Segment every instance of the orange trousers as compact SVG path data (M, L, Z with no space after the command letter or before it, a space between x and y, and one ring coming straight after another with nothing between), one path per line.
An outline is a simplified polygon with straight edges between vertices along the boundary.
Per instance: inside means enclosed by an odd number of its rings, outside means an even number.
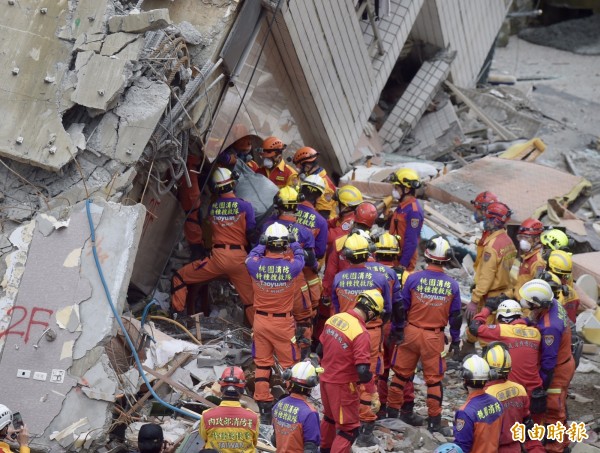
M265 315L261 310L257 310L253 327L253 339L252 352L256 367L255 376L255 389L254 398L257 402L261 401L265 402L275 400L270 390L270 383L271 368L275 363L274 354L283 369L291 368L298 360L299 354L297 346L292 340L295 335L295 322L291 313L284 316L269 314Z
M293 282L296 286L294 300L293 315L298 329L302 329L302 339L298 339L302 358L308 357L312 340L313 328L312 319L313 315L312 302L308 285L306 282L304 274L302 272Z
M567 424L567 395L568 387L574 375L575 369L575 362L572 357L566 362L557 366L550 385L547 391L547 409L544 421L546 425L554 424L560 422L566 426ZM569 446L570 442L567 435L565 435L563 442L549 441L545 445L546 451L551 452L563 452Z
M373 395L377 393L377 388L376 384L377 375L383 371L383 358L382 331L381 320L377 321L367 323L367 330L369 334L371 346L370 357L370 370L373 374L373 379L368 383L359 385L360 405L359 416L360 422L371 422L377 420L377 416L370 407L373 399Z
M427 330L408 324L406 325L404 342L397 346L392 357L392 368L394 372L388 395L388 406L395 409L401 409L404 402L404 390L406 385L410 380L420 359L422 364L424 377L427 387L427 398L428 416L433 417L441 414L443 393L442 381L446 368L445 360L441 355L444 350L445 342L443 329Z
M211 256L204 259L194 261L184 266L174 273L172 280L172 289L171 304L174 310L180 311L185 308L189 285L207 282L221 278L227 278L232 282L242 301L247 319L252 326L254 320L253 299L253 290L250 276L245 265L245 261L247 254L244 249L216 248L211 251Z
M358 429L360 425L359 416L359 396L357 387L355 383L347 383L339 384L335 383L321 382L320 386L323 406L323 417L321 423L321 450L326 449L330 449L330 453L350 453L352 445L358 434Z
M383 371L379 374L377 384L377 389L382 407L387 404L388 391L389 387L389 383L388 383L391 365L391 360L394 349L394 345L389 345L387 340L391 331L391 322L384 323L383 332ZM403 410L405 407L407 411L412 411L415 396L412 378L404 386L404 395Z

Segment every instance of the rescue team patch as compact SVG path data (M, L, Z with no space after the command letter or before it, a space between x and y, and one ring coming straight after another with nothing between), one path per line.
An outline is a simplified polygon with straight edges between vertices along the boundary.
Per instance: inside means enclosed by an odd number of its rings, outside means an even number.
M485 252L483 256L483 259L486 263L491 257L491 253L487 252Z
M544 335L544 342L547 346L551 346L553 344L554 340L554 336L552 335Z
M462 419L457 419L456 422L455 426L457 430L457 431L461 431L464 427L465 425L465 421Z
M325 195L324 196L325 200L329 202L330 201L332 200L332 194L327 194Z
M413 219L411 219L411 227L413 228L417 228L419 224L419 219L417 218Z
M351 228L353 223L351 222L344 222L341 226L341 227L343 231L347 231Z

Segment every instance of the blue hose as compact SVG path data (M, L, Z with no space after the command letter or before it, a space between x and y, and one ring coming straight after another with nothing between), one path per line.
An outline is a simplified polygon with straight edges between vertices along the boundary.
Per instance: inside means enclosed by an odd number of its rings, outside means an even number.
M143 311L141 319L141 328L143 329L149 310L153 305L158 305L158 302L155 300L157 299L152 299L152 301L146 305Z
M106 295L113 314L119 325L130 349L132 353L141 376L154 399L164 406L174 411L197 420L202 418L196 414L191 413L170 404L160 398L155 392L147 378L140 360L132 341L115 307L106 282L98 256L95 241L95 230L90 210L91 200L87 198L86 203L86 209L91 235L91 241L93 254L96 266Z

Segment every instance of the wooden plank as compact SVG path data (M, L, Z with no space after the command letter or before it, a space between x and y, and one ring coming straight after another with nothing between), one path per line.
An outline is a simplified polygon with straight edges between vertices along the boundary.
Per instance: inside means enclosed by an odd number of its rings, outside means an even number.
M463 226L459 224L454 222L433 208L430 203L424 203L424 210L431 215L435 217L440 221L441 221L448 227L456 231L461 235L465 235L468 233Z
M568 168L569 168L570 172L577 176L581 176L580 172L577 169L571 157L566 154L563 154L566 163ZM596 218L600 217L600 211L591 197L587 201L594 214Z
M200 396L196 393L188 389L184 386L178 383L173 380L168 376L157 372L156 371L145 366L142 367L144 371L161 380L164 380L169 386L185 395L189 398L201 403L209 407L215 407L216 405L211 402Z

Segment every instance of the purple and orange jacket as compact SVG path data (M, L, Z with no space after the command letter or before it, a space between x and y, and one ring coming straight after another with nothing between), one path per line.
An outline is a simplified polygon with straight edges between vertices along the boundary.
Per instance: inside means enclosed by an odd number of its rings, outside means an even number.
M391 300L390 287L387 280L387 275L367 267L365 263L352 265L347 269L337 273L334 279L333 288L331 298L333 308L335 313L345 312L353 308L356 304L356 298L361 292L372 289L376 289L380 291L383 297L385 312L390 313L392 309Z
M389 233L393 235L399 235L401 239L401 255L399 261L401 265L410 271L414 269L417 260L419 239L424 219L424 215L423 210L417 199L413 196L407 196L399 205L393 214L391 218Z
M544 388L549 388L552 374L556 375L559 371L560 366L572 361L571 340L571 330L568 323L568 317L566 312L562 305L557 301L553 300L552 304L538 320L537 327L541 335L541 351L540 376L543 382Z
M298 204L298 211L296 215L296 222L310 229L315 239L315 255L318 260L324 257L326 252L328 231L327 221L315 209L307 200Z
M272 411L272 423L275 436L277 451L293 453L304 453L304 446L305 442L311 442L318 446L320 445L320 424L318 412L314 406L308 402L306 397L300 394L292 393L291 395L277 402Z
M482 389L476 389L470 393L464 405L456 412L453 429L455 438L455 443L460 446L465 453L497 453L499 448L500 435L502 424L502 418L503 410L500 402L493 396L488 394Z
M248 246L247 236L252 233L256 226L254 210L249 202L236 197L234 193L230 192L222 195L218 198L210 205L208 213L208 219L212 227L212 244L238 245L244 247Z

